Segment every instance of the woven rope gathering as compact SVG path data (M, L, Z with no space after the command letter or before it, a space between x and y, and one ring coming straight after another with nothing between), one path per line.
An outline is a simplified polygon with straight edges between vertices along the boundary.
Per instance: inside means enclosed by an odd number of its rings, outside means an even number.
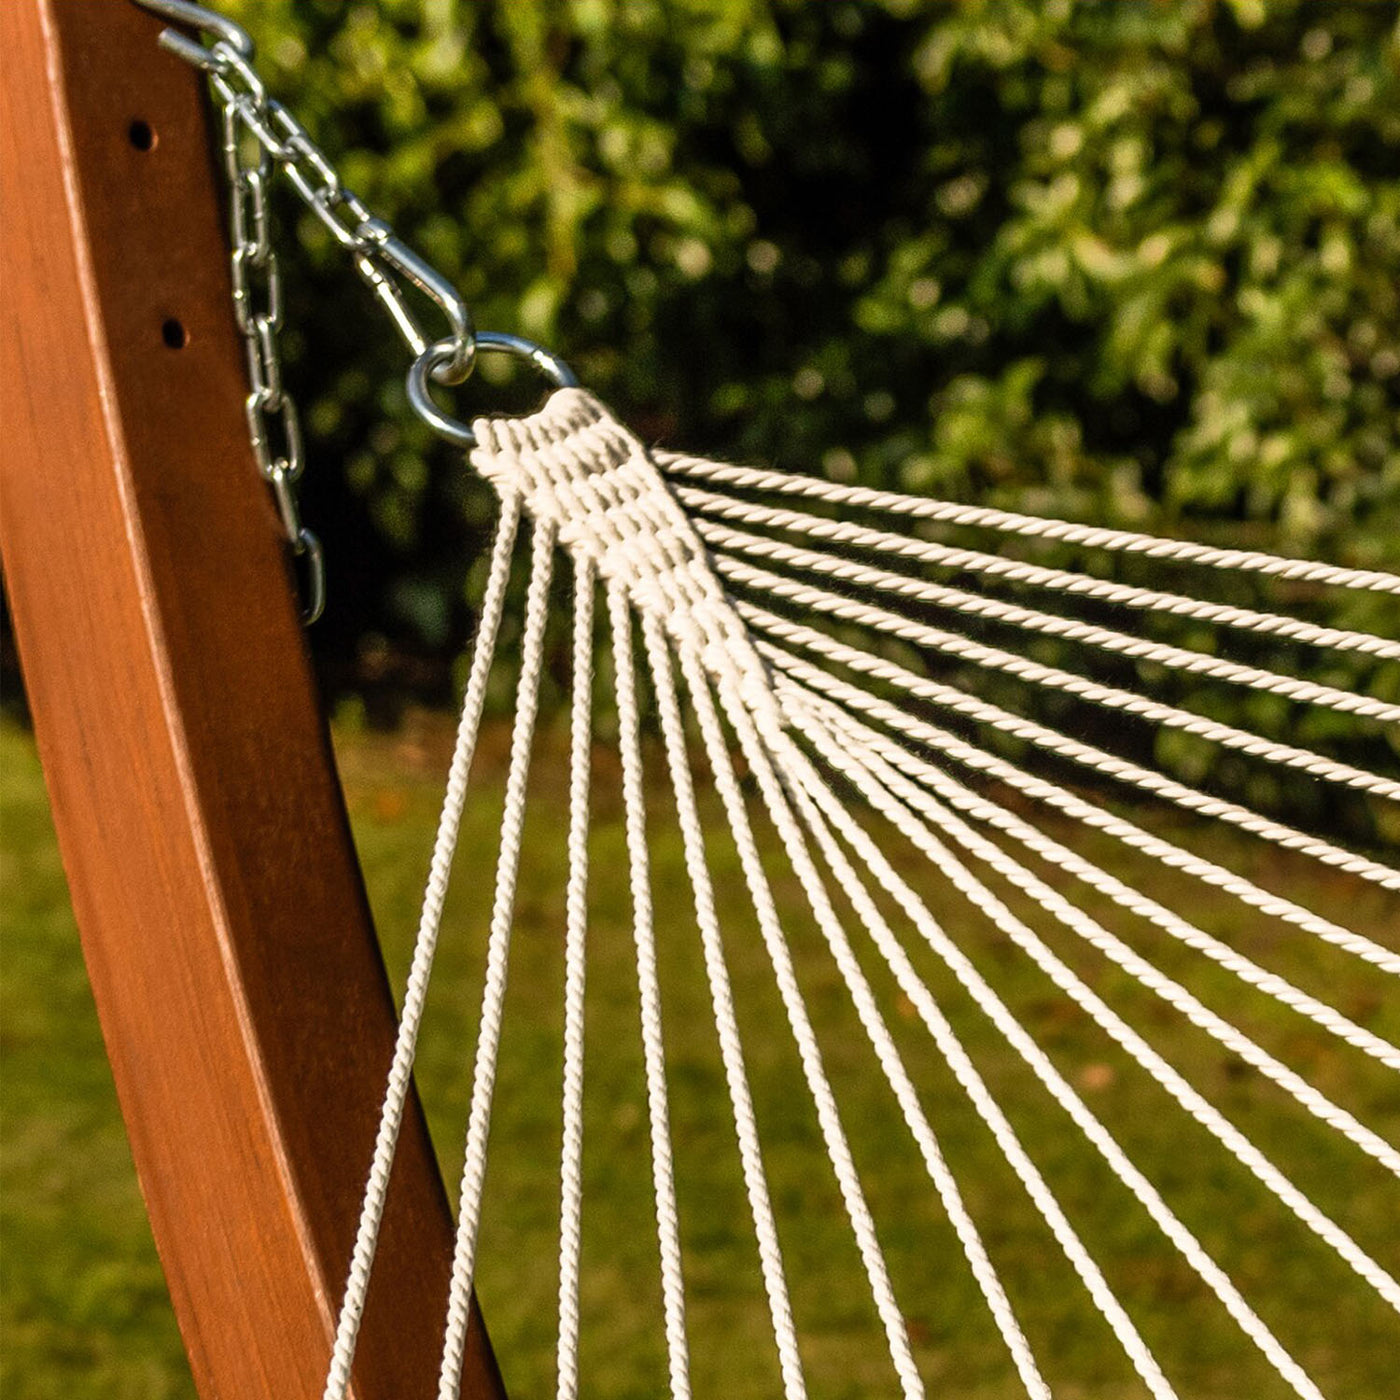
M443 1321L437 1400L462 1395L480 1245L502 1222L486 1208L494 1126L513 1113L506 1053L524 843L555 842L558 889L528 892L554 910L553 1013L563 1036L555 1100L555 1394L591 1395L584 1248L589 1235L588 1108L600 756L616 766L632 947L630 1021L641 1050L645 1160L616 1165L649 1173L648 1273L625 1286L654 1301L668 1394L683 1398L727 1337L696 1324L694 1255L715 1204L685 1187L690 1069L667 1048L675 1016L705 1016L729 1111L704 1150L727 1154L743 1205L723 1226L742 1236L764 1325L755 1331L781 1394L948 1394L931 1367L928 1299L954 1275L977 1294L1007 1395L1085 1394L1060 1358L1065 1341L1032 1322L1038 1279L1006 1268L1008 1219L1116 1349L1126 1395L1179 1396L1181 1327L1150 1309L1129 1264L1138 1240L1166 1246L1182 1313L1229 1331L1242 1394L1324 1395L1308 1364L1309 1325L1237 1266L1252 1246L1317 1251L1317 1313L1371 1310L1400 1344L1400 1150L1375 1124L1400 1087L1400 1048L1382 1032L1400 971L1400 943L1353 926L1355 909L1400 911L1400 875L1385 837L1400 829L1400 575L842 484L811 474L716 462L644 442L540 346L477 330L454 292L348 191L296 120L264 93L242 31L195 5L143 0L177 25L161 42L208 73L224 123L233 197L236 310L248 344L254 450L306 575L305 613L321 611L320 547L297 513L301 439L276 366L277 272L262 212L265 184L282 171L333 227L410 347L409 401L494 492L495 518L456 736L355 1240L335 1318L324 1400L347 1400L439 945L460 934L445 914L450 879L492 883L474 1004L450 1291ZM857 1378L831 1375L803 1330L809 1238L771 1167L774 1107L754 1085L755 1034L782 1040L809 1174L842 1224L844 1307L866 1328L868 1365ZM1155 764L1153 735L1230 756L1241 772L1346 804L1382 835L1368 848L1304 814L1219 795ZM521 356L554 382L536 413L458 422L442 404L482 350ZM548 694L566 693L568 828L529 826L531 777ZM1185 682L1208 681L1300 718L1287 741L1212 716ZM892 1191L861 1137L873 1099L898 1119L909 1160ZM514 694L502 787L492 795L478 749L489 697ZM1314 1143L1386 1212L1346 1210L1347 1189L1315 1189L1298 1144ZM1349 594L1383 600L1387 631L1333 626L1312 603ZM498 849L457 850L472 801L500 802ZM424 290L448 319L445 338L423 333L402 286ZM1181 1145L1170 1161L1144 1154L1133 1120L1151 1120ZM685 880L658 876L658 834L678 833ZM970 1173L948 1126L995 1158L995 1174ZM1323 873L1327 900L1297 897L1289 874L1305 865ZM1216 1219L1179 1204L1189 1180L1210 1180ZM679 998L662 970L680 955L700 983ZM1203 890L1229 903L1229 919L1195 919ZM1242 1112L1231 1084L1244 1076L1266 1108ZM1067 1028L1093 1051L1088 1069L1065 1053ZM570 658L566 676L547 675L552 640ZM1374 1005L1333 991L1358 982L1376 989ZM745 1004L774 1009L761 1027Z
M1400 783L971 641L880 605L893 597L1009 617L1017 626L1078 630L1093 645L1136 651L1167 668L1222 665L1234 681L1395 724L1397 707L941 585L884 565L954 553L907 530L911 520L943 517L1008 533L1078 535L1099 548L1137 550L1176 563L1274 574L1295 571L1328 585L1400 592L1400 578L1001 515L650 452L583 390L559 389L540 413L524 420L479 420L471 466L493 483L501 497L501 517L328 1397L344 1395L358 1309L369 1281L380 1206L411 1063L517 532L527 518L532 537L517 702L464 1159L453 1293L439 1392L455 1396L485 1179L517 871L552 568L563 552L573 575L572 794L565 959L562 1215L560 1225L559 1394L587 1389L577 1365L594 594L602 592L611 637L645 1060L646 1092L672 1394L689 1394L683 1253L680 1242L656 958L657 936L675 937L682 920L658 921L649 879L636 670L644 665L684 838L694 922L702 947L785 1395L806 1394L797 1328L792 1314L695 791L690 729L721 800L882 1330L890 1364L906 1397L925 1393L838 1103L760 853L755 820L772 823L936 1193L1027 1394L1051 1394L935 1133L936 1106L925 1102L864 970L862 957L882 960L1045 1222L1046 1247L1061 1250L1153 1395L1175 1394L1168 1376L1037 1167L912 957L916 945L932 950L1066 1116L1092 1142L1130 1201L1170 1240L1220 1305L1296 1394L1321 1394L1288 1349L1000 997L873 835L872 816L971 901L1193 1121L1339 1257L1363 1287L1400 1309L1400 1286L1011 908L979 865L1184 1016L1391 1175L1400 1174L1400 1151L1204 1003L1063 891L1091 889L1393 1071L1400 1050L983 794L970 777L987 774L1156 861L1228 888L1241 904L1339 952L1400 973L1400 956L1082 798L927 719L920 699L1391 890L1400 873L1320 839L1208 796L885 658L880 634L902 636L1391 801ZM1059 595L1093 582L986 554L972 556L980 570L1022 572ZM770 507L747 500L744 489L819 500L842 507L836 517ZM1176 610L1212 606L1180 596L1126 590L1128 607ZM1400 656L1400 645L1364 633L1322 643ZM1277 615L1228 616L1228 625L1273 630L1290 623ZM852 543L869 562L811 546L835 539ZM853 515L883 515L894 531L855 524ZM831 618L859 624L859 633L830 626Z

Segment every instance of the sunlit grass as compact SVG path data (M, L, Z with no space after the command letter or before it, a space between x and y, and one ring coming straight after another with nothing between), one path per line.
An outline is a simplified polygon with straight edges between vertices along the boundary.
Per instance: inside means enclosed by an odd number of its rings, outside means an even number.
M10 728L1 732L4 1047L0 1392L16 1400L55 1396L187 1396L191 1391L114 1104L30 741ZM1369 1400L1387 1390L1395 1317L1048 984L994 926L906 852L899 863L953 935L1329 1395ZM478 1280L485 1311L515 1396L552 1394L555 1327L565 799L563 736L547 731L533 772ZM665 1377L633 954L616 763L601 747L595 758L588 1017L583 1310L589 1395L627 1397L663 1394ZM775 1395L777 1375L673 809L660 777L648 788L664 1005L696 1394ZM813 1395L859 1397L895 1389L783 1016L714 795L702 784L704 815L749 1068ZM1019 1393L1003 1349L832 967L770 836L761 831L807 994L921 1367L935 1392L985 1398ZM929 953L910 947L916 961L1182 1396L1264 1397L1287 1392ZM862 942L856 944L964 1193L1057 1394L1118 1397L1142 1389L905 1001ZM1006 896L1046 939L1387 1268L1400 1268L1400 1194L1381 1170L1024 903ZM338 746L356 835L395 986L402 984L444 768L445 722L422 719L397 737L342 733ZM458 1174L507 736L493 728L483 743L480 795L468 807L419 1073L449 1182ZM1388 1138L1400 1136L1396 1078L1139 925L1117 920L1124 936ZM1400 1038L1400 1010L1381 976L1300 936L1278 932L1203 887L1119 861L1119 872L1391 1039ZM1396 941L1400 903L1356 882L1216 836L1210 853L1379 938Z

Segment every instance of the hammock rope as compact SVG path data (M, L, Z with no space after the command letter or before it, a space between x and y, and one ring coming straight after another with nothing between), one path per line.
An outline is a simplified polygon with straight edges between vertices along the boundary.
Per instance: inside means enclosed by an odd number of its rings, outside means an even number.
M891 767L855 725L822 723L822 706L809 706L798 691L792 712L796 726L821 750L850 756L835 761L857 785L880 785L887 800L899 799L905 820L912 820L912 809L998 873L1196 1025L1259 1070L1321 1120L1328 1123L1400 1178L1400 1154L1224 1019L1209 1010L1186 988L1161 972L1027 868L1016 861ZM997 917L1002 927L1046 972L1057 985L1117 1039L1133 1035L1117 1016L959 861L923 822L915 825L918 842L946 875ZM1306 1004L1323 1025L1392 1068L1400 1068L1400 1051L1289 986L1294 1005ZM1149 1054L1146 1045L1135 1039L1130 1055Z
M782 617L741 599L735 604L738 615L764 633L792 642L864 675L891 682L914 697L933 702L1059 756L1067 758L1166 799L1187 810L1222 821L1389 889L1400 889L1400 872L1315 836L1294 829L1233 802L1198 791L1182 783L949 686L918 675L907 668L854 647L826 633Z
M895 898L920 933L979 1006L1096 1147L1115 1174L1137 1196L1171 1240L1178 1245L1230 1308L1262 1336L1261 1348L1275 1351L1288 1365L1292 1362L1169 1208L962 954L954 947L914 892L895 874L866 834L852 823L824 785L806 769L793 792L838 882L846 891L864 926L951 1066L970 1067L971 1061L925 982L921 980L866 885L837 842L820 809L838 824L867 869ZM1159 1369L1154 1358L1143 1377L1146 1382ZM1123 1324L1115 1317L1115 1332ZM974 1082L986 1089L979 1076Z
M873 954L905 999L1133 1369L1154 1397L1177 1394L1166 1373L911 954L929 952L1296 1396L1322 1392L1202 1239L1191 1229L939 919L869 824L895 832L936 881L959 893L1188 1119L1364 1285L1400 1313L1400 1283L1360 1240L1318 1204L987 882L992 878L1254 1072L1287 1102L1399 1179L1400 1149L1080 903L1081 889L1388 1070L1400 1070L1400 1047L968 783L995 784L1166 869L1205 882L1301 938L1399 975L1400 954L969 739L932 725L913 705L922 703L1386 889L1400 888L1400 872L944 683L881 654L881 634L940 664L962 663L1180 728L1223 748L1326 779L1376 803L1400 798L1400 781L1074 674L804 580L812 574L851 589L1116 653L1149 679L1175 671L1260 690L1385 730L1400 707L1384 699L1055 615L791 542L782 534L1272 636L1366 657L1367 665L1400 658L1400 642L890 534L685 485L776 493L913 518L1369 592L1397 592L1400 580L1371 572L1063 524L649 452L583 390L561 389L532 418L476 421L471 465L501 496L500 521L327 1395L345 1394L521 517L531 520L530 568L438 1400L454 1400L476 1260L555 547L569 556L572 578L568 834L563 933L557 1396L580 1394L585 1027L596 591L603 590L611 652L660 1289L669 1394L692 1392L685 1277L661 998L639 676L649 684L684 860L767 1313L785 1400L807 1394L799 1329L760 1135L697 790L702 759L723 815L900 1393L912 1400L925 1386L750 810L770 825L1026 1395L1052 1392L932 1120L934 1110L899 1044L861 958ZM764 605L771 599L804 611L800 622ZM858 952L837 896L865 940Z
M1082 597L1283 638L1321 647L1359 652L1390 660L1400 659L1400 642L1346 629L1319 626L1295 618L1154 590L987 553L893 534L847 521L782 510L681 485L676 488L677 498L697 513L695 527L706 541L723 542L742 537L746 548L762 558L795 548L780 540L731 532L721 537L722 526L705 515L804 534L810 538L860 547L871 551L956 571L970 570L1013 583L1049 589L1058 595Z
M911 1355L903 1315L894 1296L884 1256L797 977L751 825L748 821L707 678L693 653L682 646L680 658L704 737L707 755L714 769L773 965L803 1057L827 1146L904 1396L922 1396L923 1390ZM915 1136L932 1138L892 1039L827 898L825 890L760 747L754 720L734 691L732 669L721 652L719 659L725 678L719 685L720 703L734 727L745 758L762 787L765 806L774 823L881 1065L893 1084L908 1122L911 1102L916 1116Z
M1129 1189L1272 1364L1300 1395L1316 1396L1317 1389L1219 1267L987 983L944 932L909 886L897 875L864 831L845 820L843 810L819 781L798 788L805 816L819 839L837 877L858 908L862 922L932 1033L936 1018L947 1027L927 986L920 979L865 885L842 852L816 808L826 803L829 813L846 827L846 834L870 873L894 896L907 917L1018 1054L1093 1145L1116 1176Z
M608 580L607 597L612 634L626 830L652 1158L652 1167L671 1395L685 1398L690 1392L679 1226L669 1120L668 1093L661 1025L661 1011L645 818L639 719L632 648L632 618L627 596L616 581Z
M264 190L278 172L356 266L409 348L408 404L440 436L466 451L501 507L401 1014L325 1386L325 1400L346 1400L523 521L528 518L530 561L461 1173L438 1399L457 1400L482 1226L556 552L572 565L571 692L562 953L556 1396L576 1400L582 1389L586 1030L595 711L595 606L603 589L616 719L652 1207L669 1394L688 1400L695 1349L690 1334L664 1023L661 956L679 935L669 900L655 898L643 722L655 711L784 1400L806 1397L803 1340L774 1204L706 833L699 774L707 772L869 1293L892 1377L906 1400L926 1393L904 1310L776 892L770 865L793 877L1022 1389L1035 1400L1051 1394L1016 1281L1004 1278L934 1121L960 1106L935 1097L883 1004L891 981L1122 1351L1156 1400L1178 1393L1053 1182L1025 1143L929 977L948 977L1292 1393L1316 1400L1322 1392L1219 1259L979 968L963 925L944 926L926 891L951 893L1385 1306L1400 1313L1400 1286L1369 1245L1330 1214L1030 923L1043 915L1149 1005L1148 1017L1170 1014L1259 1075L1271 1106L1301 1110L1365 1161L1400 1179L1400 1149L1322 1087L1167 970L1184 952L1234 978L1229 986L1286 1007L1366 1063L1400 1071L1400 1048L1346 1011L1191 920L1169 904L1168 872L1227 895L1277 935L1267 954L1319 950L1400 975L1400 953L1149 827L1184 813L1366 883L1365 894L1400 892L1400 869L1192 784L1145 758L1159 734L1185 739L1254 781L1313 781L1313 791L1376 819L1383 837L1396 826L1400 638L1195 594L1284 583L1305 605L1324 590L1400 596L1400 576L649 451L576 382L568 366L540 345L478 329L452 283L376 218L290 111L270 97L239 26L188 0L139 1L201 37L165 29L160 44L208 75L223 114L236 312L248 351L252 450L270 485L291 550L305 558L312 620L325 598L319 542L301 523L294 484L302 472L299 420L281 381L279 274ZM429 384L458 384L480 350L528 360L559 388L535 415L457 422L434 400ZM1037 759L1151 807L1140 823L1031 768ZM1150 894L1065 841L1092 836L1148 863ZM1173 590L1102 576L1123 560L1189 581ZM1287 667L1222 655L1237 646L1287 642ZM448 334L434 341L420 327L407 290L426 295ZM1227 686L1248 719L1230 724L1209 712ZM1105 921L1120 911L1138 922L1144 952ZM936 538L941 530L994 533L991 548ZM1312 744L1277 737L1296 720Z
M1323 562L1292 559L1257 551L1222 548L1098 526L1092 526L844 484L768 470L726 464L660 452L656 459L664 472L685 479L696 479L738 488L771 491L844 507L892 513L923 521L996 530L1035 539L1145 555L1156 561L1259 573L1273 578L1400 595L1400 577L1380 571L1341 567Z
M759 641L760 654L812 690L843 701L850 711L877 719L916 741L920 746L975 771L985 773L1091 827L1117 837L1125 845L1230 893L1260 912L1292 924L1394 975L1400 975L1400 955L1234 873L1125 819L986 750L977 747L823 671L782 648ZM884 755L917 778L937 785L943 774L907 750L882 739ZM1011 815L1004 807L995 807L994 823L1009 830ZM1282 834L1271 838L1285 846L1294 835L1305 843L1311 838L1281 829Z
M560 1192L559 1327L557 1366L559 1400L571 1400L578 1395L579 1368L582 1172L588 863L593 668L595 575L591 562L585 560L574 565L574 589L568 855L565 950L565 1004Z
M1231 726L983 644L926 624L720 556L715 560L717 572L729 580L800 607L846 621L856 622L932 651L1005 672L1021 680L1038 683L1157 724L1171 727L1272 763L1293 768L1328 781L1392 799L1400 799L1400 781L1386 779L1316 753L1255 735Z
M1400 1049L1237 952L1154 900L1045 835L1004 806L995 804L899 748L815 693L779 681L780 694L794 696L800 708L809 707L836 734L863 747L893 769L922 782L945 801L1021 842L1030 850L1110 897L1114 902L1221 965L1248 984L1315 1021L1321 1027L1390 1068L1400 1070ZM1091 942L1112 954L1121 966L1143 969L1134 974L1146 982L1145 965L1119 940L1093 924L1082 931ZM1009 879L1024 879L1024 867L1007 863L1007 857L962 824L955 829L961 845L974 845L993 869L1004 864ZM916 806L925 801L924 794L902 781L897 786L908 793ZM1056 909L1072 909L1056 891L1049 890L1044 899L1053 897ZM947 811L933 806L928 814L951 825ZM1210 1018L1214 1014L1202 1010L1192 1014ZM1037 898L1044 885L1043 880L1036 885Z
M696 528L713 548L719 572L736 582L747 583L798 604L811 606L818 591L805 589L795 580L778 580L778 576L750 567L732 552L736 550L906 598L1118 653L1131 659L1249 687L1295 701L1325 706L1339 712L1391 723L1400 723L1400 707L1371 697L1162 643L1134 637L1111 629L1030 609L758 537L703 523ZM886 619L870 623L881 630L895 631ZM824 591L820 595L829 605L836 596Z
M872 807L886 815L954 885L995 918L998 927L1046 973L1047 977L1146 1070L1153 1079L1319 1236L1327 1242L1399 1312L1400 1286L1300 1192L1250 1140L1237 1130L1100 998L941 841L882 780L882 773L840 744L822 744L826 758L855 783ZM810 779L803 781L831 821L843 820L845 833L878 884L895 895L924 937L1038 1075L1049 1062L1035 1047L1010 1011L945 932L867 834L855 825L826 788L813 795ZM1050 912L1064 912L1063 900L1038 880L1031 889ZM921 811L938 812L937 805L914 790ZM1387 1166L1394 1171L1395 1155L1376 1139ZM1070 910L1070 924L1082 933L1081 916ZM1310 1093L1308 1106L1313 1107L1320 1096Z
M325 1391L327 1398L347 1396L353 1357L387 1198L388 1185L412 1073L451 870L467 796L468 784L505 598L520 511L518 495L503 496L466 691L432 855L413 956L400 1015L400 1023L345 1292L339 1316Z
M535 521L521 665L506 787L470 1106L459 1196L459 1214L450 1284L444 1349L439 1384L439 1400L455 1400L459 1392L486 1167L487 1147L499 1049L524 821L526 789L543 664L543 644L556 532L549 520Z
M779 1354L785 1400L798 1400L806 1394L796 1331L746 1070L730 978L714 899L674 673L665 639L653 617L642 619L646 651L657 698L669 774L676 799L686 863L703 950L708 981L749 1206L757 1242L766 1297Z

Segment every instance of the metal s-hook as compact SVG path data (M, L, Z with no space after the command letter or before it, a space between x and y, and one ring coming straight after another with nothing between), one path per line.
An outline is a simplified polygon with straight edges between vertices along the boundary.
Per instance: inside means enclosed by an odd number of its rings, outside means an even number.
M369 218L361 222L357 233L382 261L406 278L437 305L448 321L453 349L451 357L435 358L434 381L446 385L460 384L469 376L475 363L476 334L470 310L465 300L450 281L396 235L388 224L379 218ZM407 335L403 322L398 322L415 355L420 357L431 344L408 318L408 327L415 331L413 336Z

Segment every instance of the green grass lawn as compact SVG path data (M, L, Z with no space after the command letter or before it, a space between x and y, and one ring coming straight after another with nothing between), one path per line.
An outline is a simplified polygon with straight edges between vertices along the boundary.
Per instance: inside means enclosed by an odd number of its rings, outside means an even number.
M116 1111L31 741L12 727L0 729L3 1075L0 1175L0 1393L9 1400L65 1396L174 1397L192 1393ZM1391 1391L1400 1335L1394 1315L1052 987L988 920L906 851L899 862L949 930L1329 1397L1375 1400ZM548 732L533 774L478 1280L485 1311L515 1396L552 1394L557 1230L565 769L562 736ZM616 761L597 753L590 934L583 1304L588 1395L646 1397L664 1392L660 1299ZM664 782L649 791L661 968L696 1394L730 1397L777 1394L777 1377L673 810ZM775 1204L813 1395L861 1397L895 1393L870 1304L771 979L728 841L713 839L710 852ZM952 1233L772 838L767 851L807 994L917 1353L932 1393L991 1398L1021 1393ZM938 964L910 950L1033 1154L1183 1397L1268 1397L1288 1392ZM903 998L857 943L927 1109L1050 1382L1063 1396L1136 1397L1142 1388ZM1063 931L1007 895L1055 948L1390 1271L1400 1270L1400 1191L1384 1171ZM445 764L446 724L421 716L399 736L339 735L344 783L394 985L402 985ZM507 736L493 729L483 745L480 794L470 805L420 1062L420 1078L448 1180L458 1173ZM1114 929L1387 1138L1400 1138L1398 1079L1202 959L1087 899ZM1381 975L1212 893L1086 839L1080 848L1379 1033L1400 1040L1400 1005ZM1211 832L1211 855L1383 941L1400 942L1400 900L1347 878ZM708 833L722 831L717 800L701 792Z

